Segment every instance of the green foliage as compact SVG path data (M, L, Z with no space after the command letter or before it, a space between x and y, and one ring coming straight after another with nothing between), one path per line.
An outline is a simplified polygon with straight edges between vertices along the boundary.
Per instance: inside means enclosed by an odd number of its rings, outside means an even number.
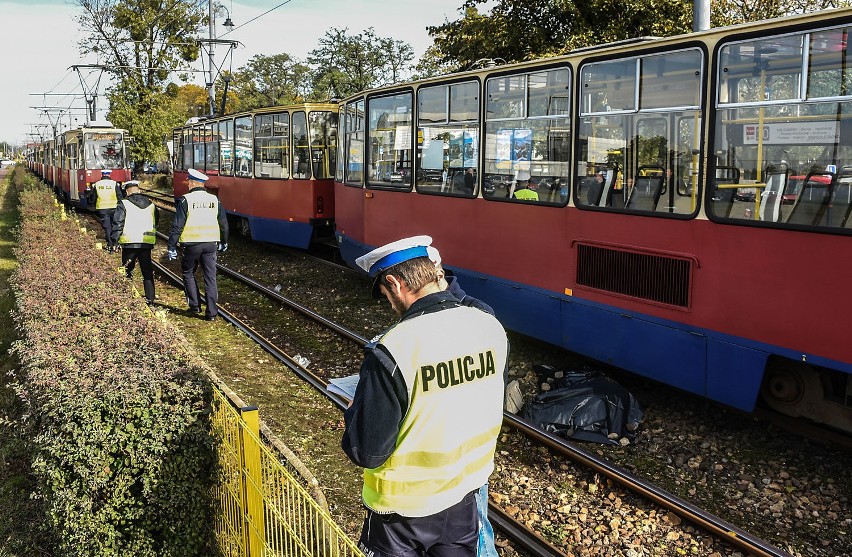
M365 89L382 86L400 81L406 77L413 59L413 51L410 45L402 41L377 36L371 27L356 35L349 34L348 29L331 28L319 41L319 47L309 53L308 62L314 69L313 76L313 97L323 99L342 98Z
M688 0L635 0L631 2L616 0L497 0L495 4L489 0L466 0L461 8L462 18L427 28L435 43L418 64L418 72L426 76L437 67L456 71L470 68L483 58L510 63L566 53L577 48L644 36L668 36L689 33L693 26L693 2ZM768 2L750 2L746 0L720 0L711 3L711 23L715 26L725 25L848 5L850 0L772 0ZM493 5L488 12L483 9L486 3Z
M242 111L264 107L284 105L311 100L311 69L305 64L285 53L274 55L254 55L245 66L230 75L230 91L236 101L233 111ZM221 97L224 86L223 80L219 79L217 96Z
M164 140L171 135L171 128L184 122L164 96L166 81L173 72L186 71L199 54L199 48L195 40L196 34L207 21L206 3L197 0L73 0L83 11L78 18L83 34L79 44L81 54L95 54L117 83L108 93L111 105L108 117L113 124L130 130L136 141L130 152L138 168L146 160L162 160L167 158Z
M55 554L106 556L214 555L210 494L216 469L209 419L210 389L202 364L187 351L181 334L162 320L155 319L139 297L131 295L130 284L114 269L115 262L100 250L93 250L91 237L80 233L78 221L64 218L47 190L29 187L20 193L22 218L17 256L20 265L13 279L17 300L16 322L20 337L13 350L22 363L15 376L17 392L29 412L25 423L32 445L33 469L38 481L37 498L46 504L48 530L57 543Z
M168 160L168 156L165 141L171 138L173 128L184 124L187 118L183 108L169 93L128 89L121 83L109 91L110 107L109 117L114 126L127 129L134 138L134 142L130 147L131 156L139 165L145 161L153 161Z

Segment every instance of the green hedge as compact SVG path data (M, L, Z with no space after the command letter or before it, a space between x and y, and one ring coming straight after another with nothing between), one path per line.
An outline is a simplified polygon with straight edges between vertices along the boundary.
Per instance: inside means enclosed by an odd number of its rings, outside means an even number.
M16 389L28 408L27 426L31 440L35 474L39 481L39 497L45 499L50 515L44 519L58 541L57 554L104 556L213 555L211 488L216 474L213 439L209 423L210 389L203 363L187 351L184 337L164 320L153 315L116 266L116 260L93 246L93 236L81 233L79 221L65 215L50 193L23 171L12 178L20 193L22 219L17 252L19 267L13 278L17 301L15 320L21 337L14 347L23 365L16 379Z

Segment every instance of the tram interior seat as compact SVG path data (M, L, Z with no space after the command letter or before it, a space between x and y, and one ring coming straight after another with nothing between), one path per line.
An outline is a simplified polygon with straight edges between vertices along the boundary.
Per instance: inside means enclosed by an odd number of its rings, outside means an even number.
M603 190L603 184L596 181L594 176L590 177L586 176L581 181L581 185L585 190L586 195L585 200L587 205L597 206L599 205Z
M608 169L605 174L605 180L604 180L601 194L599 198L599 206L604 207L611 207L613 202L614 185L616 181L618 172L616 169Z
M762 201L759 212L760 221L778 222L780 217L781 202L787 181L787 172L781 173L774 173L768 174L766 180L766 185L763 192L761 193Z
M827 213L826 221L827 226L842 228L846 227L849 222L849 218L852 213L852 167L848 171L845 167L841 172L836 183L834 185L830 204Z
M639 176L635 178L634 185L629 194L627 199L626 208L636 210L655 211L661 194L664 179L663 176Z
M720 166L716 168L715 190L712 198L713 204L713 210L716 215L726 218L729 218L733 207L736 188L719 188L718 185L731 184L738 184L740 174L738 168Z
M820 225L830 204L836 178L835 174L823 172L811 172L806 177L787 220L787 224ZM831 177L830 182L817 181L811 178L818 175Z

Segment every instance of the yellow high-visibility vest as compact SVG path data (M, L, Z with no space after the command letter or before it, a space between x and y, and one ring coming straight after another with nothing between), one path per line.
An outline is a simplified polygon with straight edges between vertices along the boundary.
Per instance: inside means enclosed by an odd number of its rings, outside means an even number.
M461 501L465 495L485 484L494 466L493 458L503 416L504 374L508 350L507 334L495 317L480 310L464 306L423 315L401 322L385 334L379 341L392 355L408 388L409 406L402 423L394 452L380 467L364 470L363 502L377 513L394 513L411 517L427 516L441 511Z
M116 190L117 182L110 179L102 179L93 184L93 188L96 190L97 194L95 209L97 210L112 209L116 208L118 201Z
M153 203L147 207L141 208L127 200L122 200L125 210L125 219L123 229L118 241L121 244L155 244L156 240L155 219L155 207Z
M181 243L219 242L221 235L218 220L219 202L217 197L203 190L189 191L184 197L187 203L187 216L185 225L179 239Z
M514 192L514 197L521 200L533 200L538 201L539 199L538 193L534 191L527 188L522 188L524 189L519 189Z

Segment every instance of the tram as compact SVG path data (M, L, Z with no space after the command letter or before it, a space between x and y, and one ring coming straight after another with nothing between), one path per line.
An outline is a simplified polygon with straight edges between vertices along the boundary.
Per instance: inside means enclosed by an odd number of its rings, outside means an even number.
M174 130L173 139L175 157L174 192L176 197L186 193L187 171L192 168L205 172L210 178L206 184L207 189L217 195L240 231L253 239L299 248L307 248L311 242L324 236L333 239L334 213L334 182L338 118L336 104L317 104L308 103L282 107L273 107L211 119L190 121L186 126Z
M579 50L560 57L494 67L362 92L342 101L335 193L336 236L343 259L355 268L354 260L372 248L402 237L428 233L467 292L489 303L507 328L745 411L753 411L760 397L777 410L852 431L852 349L845 325L852 314L852 218L852 71L846 62L852 10L842 9L716 29L669 38L641 39Z
M126 130L116 128L107 122L91 122L86 126L66 131L58 135L53 139L43 142L32 150L29 166L33 171L52 186L56 194L70 205L82 208L87 208L86 192L93 184L102 178L102 171L107 169L111 171L110 178L123 183L131 178L131 172L126 154L126 147L130 137Z

